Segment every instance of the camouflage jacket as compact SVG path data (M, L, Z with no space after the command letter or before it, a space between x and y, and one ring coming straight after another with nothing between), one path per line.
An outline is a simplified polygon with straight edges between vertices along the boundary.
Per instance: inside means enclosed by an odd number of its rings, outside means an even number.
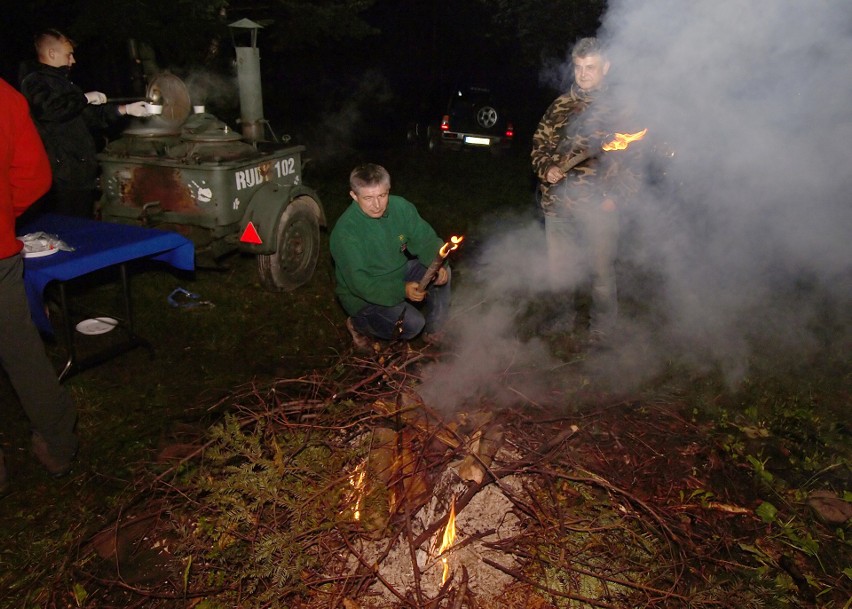
M608 197L620 203L638 188L637 174L626 165L631 150L600 154L578 164L569 171L565 179L552 185L545 182L545 174L551 165L566 166L574 158L587 152L591 146L597 146L614 132L624 132L628 126L624 120L609 102L605 89L592 94L584 92L574 85L570 91L558 97L545 112L533 136L533 146L531 157L533 170L541 182L541 205L547 215L566 215L577 205L597 204Z

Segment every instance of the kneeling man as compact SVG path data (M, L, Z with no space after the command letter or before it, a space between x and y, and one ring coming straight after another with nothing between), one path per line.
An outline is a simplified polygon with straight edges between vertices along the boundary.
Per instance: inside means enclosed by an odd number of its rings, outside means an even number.
M443 243L431 226L421 218L414 205L402 197L390 194L391 177L384 167L374 164L365 164L357 167L350 173L350 194L353 201L336 223L330 238L330 246L335 265L336 294L349 316L346 323L358 351L371 350L371 338L383 340L409 340L421 334L427 343L436 343L448 313L450 297L450 270L447 264L441 267L433 283L422 291L418 284Z

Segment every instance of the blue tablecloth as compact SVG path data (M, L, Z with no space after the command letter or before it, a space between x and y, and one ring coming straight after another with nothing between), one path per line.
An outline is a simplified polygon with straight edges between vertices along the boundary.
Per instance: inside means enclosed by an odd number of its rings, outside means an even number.
M71 252L62 251L48 256L24 259L24 278L33 320L41 331L53 334L53 328L44 311L43 294L46 285L52 281L67 281L97 270L139 259L150 259L164 262L178 269L190 271L194 269L194 245L190 240L174 232L51 214L44 214L17 228L17 235L23 235L41 231L56 236L75 250Z

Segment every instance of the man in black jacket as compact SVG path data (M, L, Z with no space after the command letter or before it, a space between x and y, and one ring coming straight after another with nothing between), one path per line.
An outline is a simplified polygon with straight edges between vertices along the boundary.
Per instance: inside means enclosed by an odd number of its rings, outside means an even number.
M53 180L48 207L44 210L68 215L92 217L98 167L95 142L90 129L104 128L124 115L149 116L147 107L143 101L124 105L104 105L107 99L105 94L95 91L85 93L69 79L70 69L75 62L73 42L58 30L46 30L35 36L35 46L38 59L38 66L21 80L21 91L29 102L33 119L41 136L52 165Z

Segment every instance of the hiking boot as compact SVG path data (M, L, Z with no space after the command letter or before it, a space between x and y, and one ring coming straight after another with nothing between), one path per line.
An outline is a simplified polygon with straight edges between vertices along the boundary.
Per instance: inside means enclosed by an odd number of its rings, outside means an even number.
M357 331L355 328L351 317L346 318L346 327L352 338L353 344L355 351L364 354L374 353L373 352L372 340L367 336Z
M47 443L41 435L34 433L32 436L32 452L52 478L61 478L67 475L71 472L73 465L73 458L66 460L59 460L50 453Z

